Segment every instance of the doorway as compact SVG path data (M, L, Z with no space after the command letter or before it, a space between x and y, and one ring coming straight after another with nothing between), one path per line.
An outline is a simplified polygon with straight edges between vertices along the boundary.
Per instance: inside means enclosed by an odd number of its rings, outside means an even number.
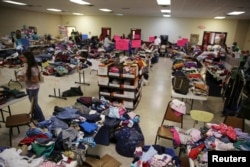
M134 40L140 40L141 38L141 29L131 29L131 33L130 36L131 34L131 39Z
M70 37L71 36L71 32L75 32L76 31L76 27L74 26L66 26L67 33L67 37Z
M101 30L101 34L105 37L107 35L111 37L111 28L109 27L102 27Z

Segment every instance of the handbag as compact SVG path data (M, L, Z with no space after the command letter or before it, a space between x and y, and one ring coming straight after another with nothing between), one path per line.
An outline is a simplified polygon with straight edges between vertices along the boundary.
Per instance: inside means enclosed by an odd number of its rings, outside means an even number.
M183 94L186 95L189 91L190 86L189 82L190 83L189 79L185 76L177 76L173 78L173 90L177 93Z

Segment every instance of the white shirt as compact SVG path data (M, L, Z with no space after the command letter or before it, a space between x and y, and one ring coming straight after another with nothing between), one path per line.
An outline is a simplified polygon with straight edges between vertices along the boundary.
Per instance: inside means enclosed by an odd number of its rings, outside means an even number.
M110 41L108 37L105 37L104 39L103 46L106 48L108 48L112 42Z
M26 80L25 79L26 88L29 89L37 89L41 86L40 85L39 83L34 83L30 81ZM35 67L33 67L31 68L32 74L32 76L38 76L39 74L39 69ZM23 74L21 75L26 75L27 70L28 66L27 63L24 63L24 68L23 66L21 73Z
M161 40L158 36L154 41L154 45L158 45L158 47L161 43Z

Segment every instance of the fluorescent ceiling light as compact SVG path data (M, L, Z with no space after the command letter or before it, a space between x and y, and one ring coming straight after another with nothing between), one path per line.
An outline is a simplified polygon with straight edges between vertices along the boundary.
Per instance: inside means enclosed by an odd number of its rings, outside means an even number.
M171 15L165 14L167 15L163 15L163 17L171 17Z
M217 16L215 17L213 18L215 19L225 19L225 16Z
M171 0L157 0L157 4L160 5L170 5L171 4Z
M115 14L118 16L123 16L123 14Z
M104 12L111 12L113 10L107 9L98 9Z
M81 13L71 13L74 15L84 15Z
M171 13L171 10L161 10L162 13Z
M9 3L17 5L23 5L23 6L27 5L27 4L19 2L8 0L4 0L3 2Z
M239 15L245 13L245 11L235 11L228 13L228 15Z
M76 3L82 5L90 5L90 3L82 0L70 0L70 2Z
M49 8L46 10L57 12L61 12L63 10L51 8Z

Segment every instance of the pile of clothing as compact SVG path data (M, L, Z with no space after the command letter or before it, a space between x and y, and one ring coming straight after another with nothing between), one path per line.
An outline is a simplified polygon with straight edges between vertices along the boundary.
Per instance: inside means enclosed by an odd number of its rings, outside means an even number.
M189 158L193 159L196 164L200 164L207 163L208 159L208 151L250 151L250 135L242 131L241 129L228 126L222 123L218 124L211 123L207 123L206 126L199 129L193 128L186 130L176 127L171 127L171 131L174 137L173 143L175 147L186 145L189 151L188 154Z
M132 163L131 162L131 167L141 167L139 166L148 167L180 167L181 163L181 162L178 156L176 156L175 151L174 149L165 147L158 145L144 145L146 146L142 146L136 147L134 154L134 159Z

